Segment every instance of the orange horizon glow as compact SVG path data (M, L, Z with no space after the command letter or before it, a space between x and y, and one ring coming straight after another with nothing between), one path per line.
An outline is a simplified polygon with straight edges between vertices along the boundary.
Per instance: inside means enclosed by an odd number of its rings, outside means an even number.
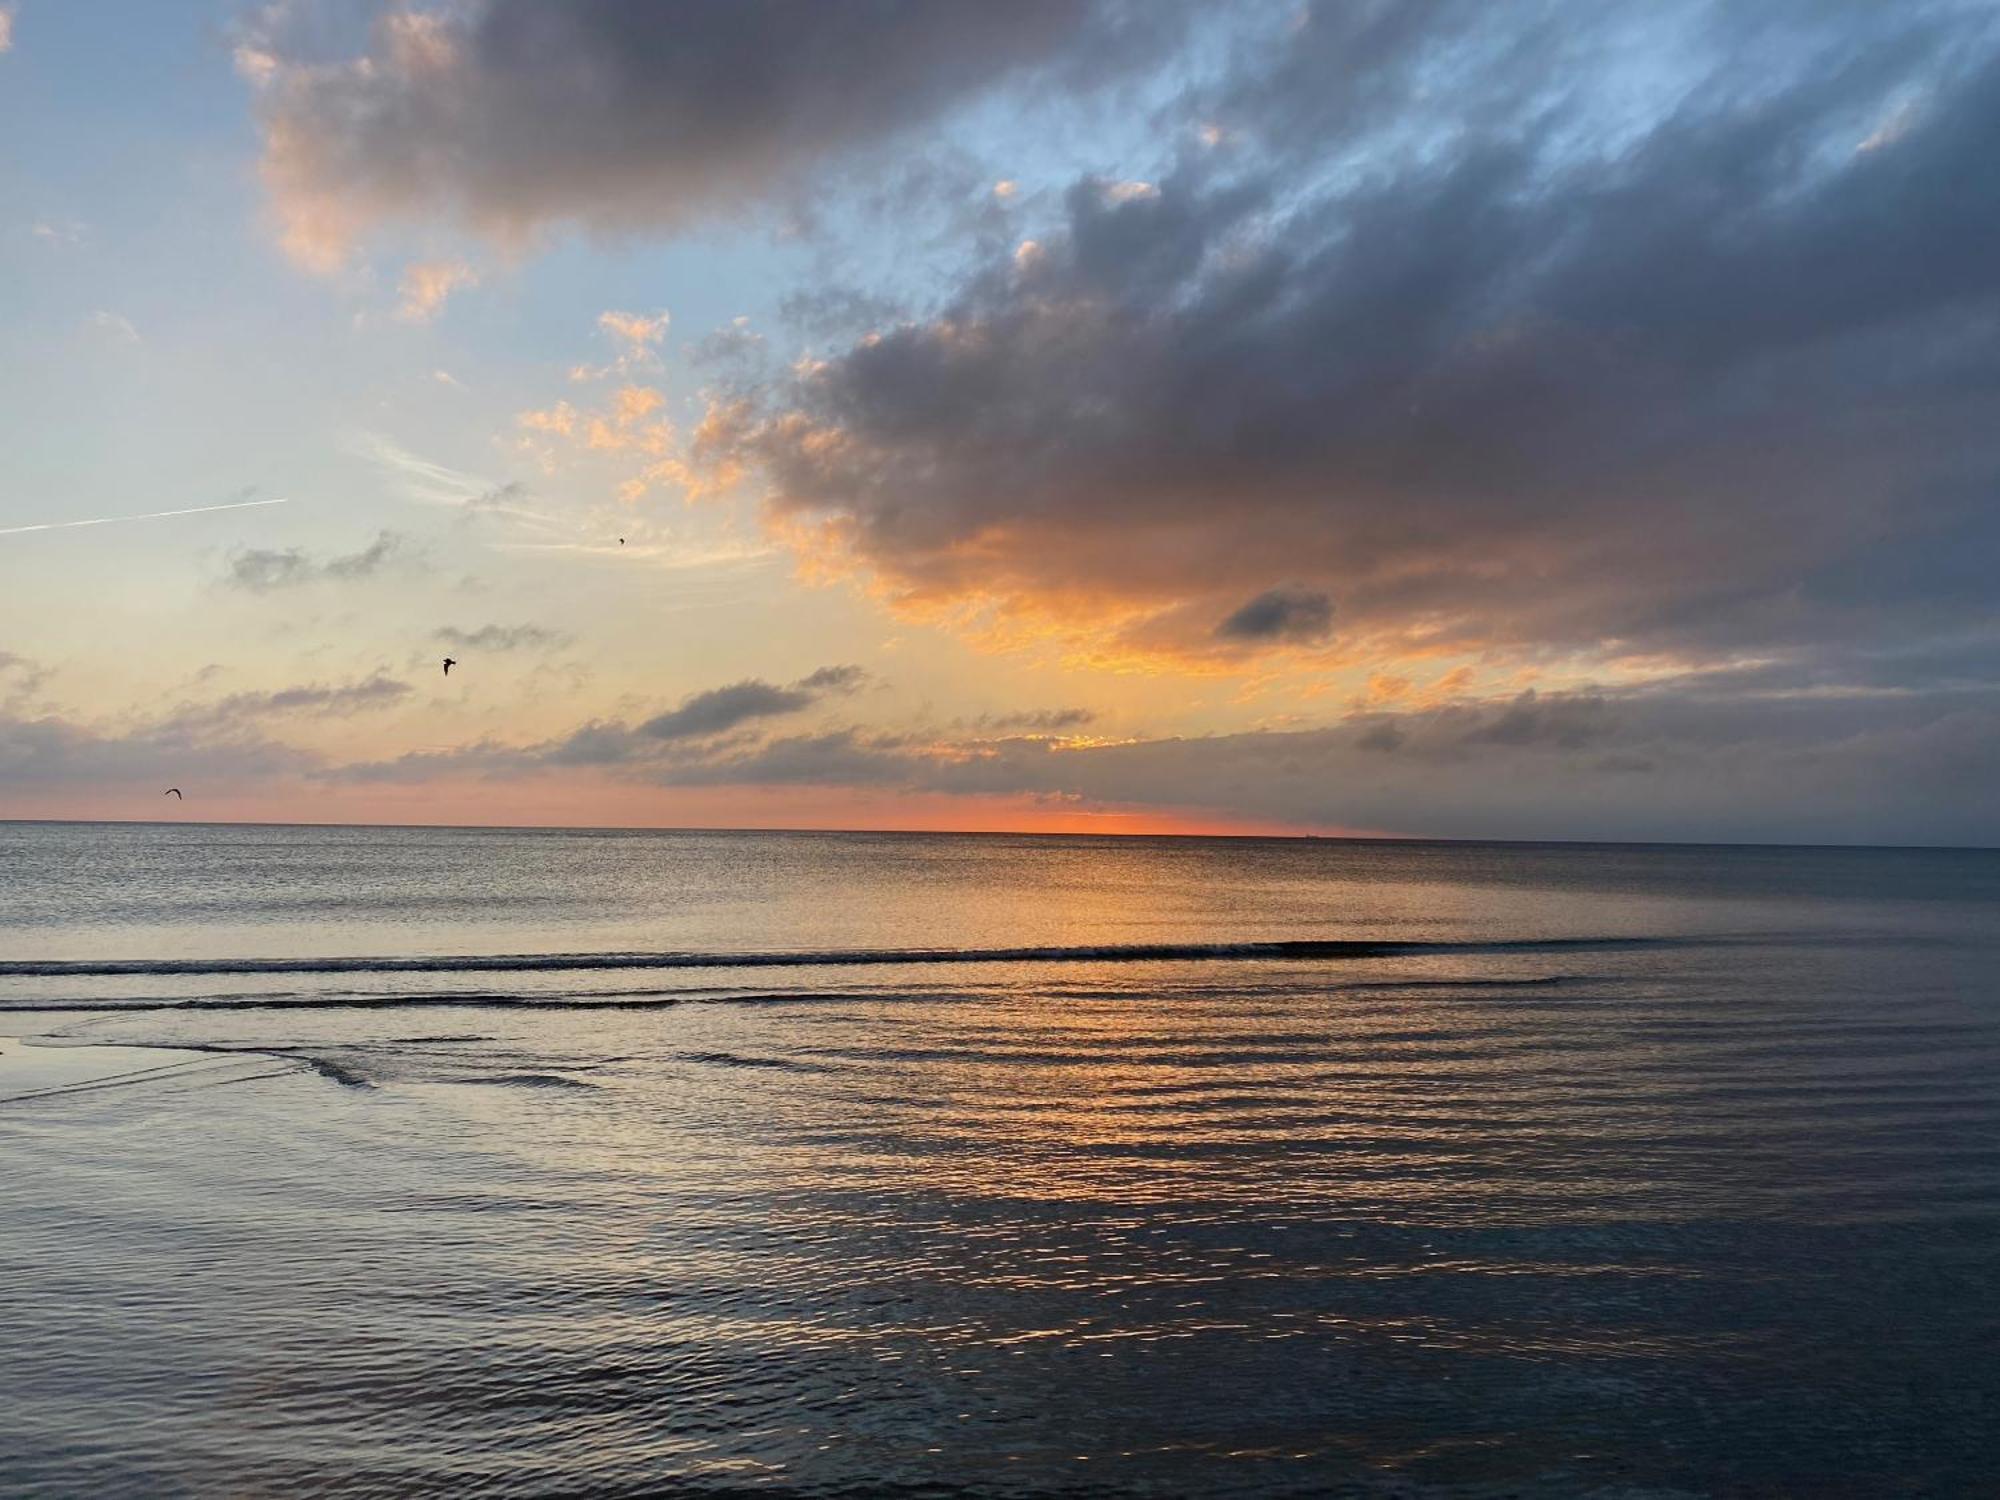
M621 829L708 831L874 832L1279 838L1403 838L1411 834L1246 817L1211 809L1105 804L1053 804L1028 796L956 796L939 793L872 794L832 788L703 789L699 796L673 788L633 788L598 782L585 786L435 785L257 793L204 797L197 789L186 803L156 807L157 790L20 799L0 808L0 821L60 821L159 824Z

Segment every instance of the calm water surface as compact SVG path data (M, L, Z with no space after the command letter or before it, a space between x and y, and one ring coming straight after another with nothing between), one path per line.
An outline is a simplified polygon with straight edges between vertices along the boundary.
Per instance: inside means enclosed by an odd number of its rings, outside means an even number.
M1996 853L840 835L590 833L0 824L0 1037L0 1065L43 1046L181 1049L41 1054L42 1069L0 1074L0 1492L39 1495L1616 1495L1985 1495L2000 1476L2000 856Z

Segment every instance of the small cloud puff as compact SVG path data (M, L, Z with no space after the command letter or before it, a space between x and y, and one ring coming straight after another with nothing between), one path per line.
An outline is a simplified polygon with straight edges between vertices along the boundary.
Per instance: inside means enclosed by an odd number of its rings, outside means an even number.
M117 344L132 346L139 346L143 341L137 329L129 319L113 311L99 309L92 312L86 320L86 327L95 334Z
M479 273L467 263L455 259L412 263L405 267L399 286L400 300L394 315L398 320L413 323L428 323L436 317L454 292L477 285Z
M656 370L660 368L659 349L670 327L670 315L664 310L649 315L608 309L598 317L598 327L613 343L618 352L612 360L602 365L578 364L570 370L570 380L580 382L600 379L637 370Z
M375 576L406 550L406 539L397 533L385 530L361 551L320 560L298 548L278 549L248 549L232 555L224 582L233 587L260 593L325 581L356 581Z
M455 650L472 651L505 651L550 649L566 644L570 638L559 631L530 623L508 626L490 624L471 630L447 626L434 631L435 638Z

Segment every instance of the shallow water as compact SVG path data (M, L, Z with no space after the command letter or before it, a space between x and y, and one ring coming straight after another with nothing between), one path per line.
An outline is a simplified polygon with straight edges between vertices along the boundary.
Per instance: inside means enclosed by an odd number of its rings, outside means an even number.
M0 825L0 1032L68 1044L176 1045L170 1066L85 1088L0 1084L0 1487L38 1494L479 1493L1682 1495L1990 1493L2000 1378L2000 857L1991 853L822 835L602 834Z

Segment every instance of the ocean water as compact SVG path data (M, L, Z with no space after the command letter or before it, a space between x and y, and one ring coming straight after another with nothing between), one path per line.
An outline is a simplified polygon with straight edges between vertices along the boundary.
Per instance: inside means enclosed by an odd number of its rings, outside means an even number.
M2000 1487L2000 855L1988 852L801 834L545 832L0 824L0 1038L0 1155L0 1493L34 1495L1503 1496L1982 1495Z

